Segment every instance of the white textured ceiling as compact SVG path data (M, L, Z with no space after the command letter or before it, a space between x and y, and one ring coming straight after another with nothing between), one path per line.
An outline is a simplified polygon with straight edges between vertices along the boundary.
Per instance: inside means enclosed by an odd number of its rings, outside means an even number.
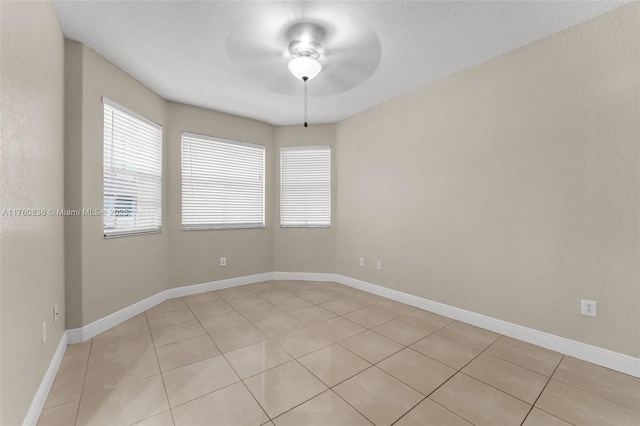
M286 29L298 22L319 23L328 33L322 42L324 71L309 83L309 123L335 122L384 102L614 9L629 1L412 1L336 2L202 1L74 1L56 0L56 6L65 36L89 46L166 99L252 118L276 125L300 124L302 120L302 83L288 73Z

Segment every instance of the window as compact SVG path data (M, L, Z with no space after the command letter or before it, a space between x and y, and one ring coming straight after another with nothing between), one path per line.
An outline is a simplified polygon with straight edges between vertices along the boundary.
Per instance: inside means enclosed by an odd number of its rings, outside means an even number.
M182 226L184 230L207 229L250 228L264 227L265 155L265 147L257 145L214 138L183 132L182 137Z
M320 146L318 147L299 147L281 148L281 161L280 168L281 174L280 189L281 199L281 227L327 227L331 225L331 151L329 146Z
M105 98L104 97L104 146L103 163L104 236L109 237L158 232L162 231L162 127Z

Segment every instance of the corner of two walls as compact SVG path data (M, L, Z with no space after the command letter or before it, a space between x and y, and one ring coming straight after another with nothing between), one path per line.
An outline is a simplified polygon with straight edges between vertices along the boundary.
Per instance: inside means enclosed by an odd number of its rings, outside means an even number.
M271 250L273 237L271 212L268 208L273 197L273 170L270 166L273 161L273 126L258 121L192 106L169 102L167 108L169 120L165 133L165 143L168 160L166 177L169 181L167 195L169 217L165 224L169 234L169 288L204 283L229 278L270 272L272 263ZM181 135L183 131L262 145L266 146L265 170L266 176L266 191L265 228L251 229L181 231ZM226 267L219 266L219 257L227 257Z
M495 318L633 356L640 357L640 240L640 127L640 4L634 3L413 92L341 122L337 125L339 190L338 197L337 273L352 277ZM599 301L599 316L595 318L580 316L580 298ZM365 268L358 267L358 257L366 258ZM382 260L382 270L376 270L375 260Z
M275 127L250 119L165 101L89 49L85 50L82 131L82 204L87 207L101 204L101 98L102 94L165 126L164 231L162 235L103 240L100 220L82 218L82 326L163 289L271 271L335 272L471 311L637 357L640 351L640 326L635 301L639 300L638 169L639 69L637 2L408 94L336 124L309 127ZM180 228L180 132L186 131L267 145L266 229L183 232ZM280 146L328 144L334 148L332 229L280 229L278 221L278 151ZM597 320L579 316L579 298L597 299L601 307ZM227 256L228 266L218 267L218 257ZM366 258L365 268L358 267L358 257ZM382 271L374 266L380 259Z
M2 407L1 424L20 424L65 327L64 319L49 329L47 345L40 345L40 324L50 314L51 304L66 305L67 328L80 327L167 288L274 270L335 272L637 357L640 353L639 295L640 137L639 33L640 4L635 3L334 125L276 128L256 121L167 102L90 49L68 40L65 46L53 4L43 2L2 2L2 55L26 59L22 61L2 61L2 128L4 141L2 147L2 208L100 208L102 204L102 95L107 97L165 126L164 230L163 234L104 240L100 217L51 217L29 220L2 219L2 364L1 389L12 393L12 405ZM185 232L180 231L179 133L184 130L270 145L267 167L274 183L277 179L277 148L295 144L329 144L335 149L333 227L328 230L287 230L278 228L278 184L267 190L267 228L260 230ZM578 298L587 297L600 301L600 316L594 320L578 316ZM222 254L229 257L225 271L211 267ZM358 256L371 260L363 270L356 265ZM370 267L381 259L382 272ZM26 169L43 173L24 175Z
M68 328L80 327L104 317L136 302L166 289L168 285L166 269L168 254L166 233L107 239L103 238L103 220L101 216L67 216L66 221L67 310ZM65 113L67 126L65 155L66 163L65 201L69 202L68 209L101 209L103 205L102 189L103 175L103 96L108 98L160 124L165 125L165 101L91 49L79 43L66 40L66 88L67 103ZM167 215L165 210L164 219L166 224Z
M331 145L335 150L335 124L314 125L306 129L295 127L277 127L254 120L164 100L91 49L77 42L66 41L67 104L66 113L67 132L66 159L66 201L69 209L99 209L102 205L102 96L106 97L163 126L163 233L159 234L104 239L102 229L102 217L67 217L67 275L68 328L81 327L166 289L273 271L279 268L288 271L333 272L334 257L334 229L281 229L279 225L279 185L278 181L279 147L293 145ZM181 231L181 135L183 131L266 145L265 229ZM219 257L227 257L227 266L219 267Z
M192 106L168 102L169 125L167 130L168 166L168 185L169 219L166 223L169 231L169 287L177 287L275 271L316 272L334 272L334 229L283 229L279 225L279 149L283 146L331 145L335 150L335 124L313 125L306 129L300 126L273 126L262 122ZM265 229L250 229L181 231L181 165L180 138L183 131L264 145L266 146L265 170L266 176L265 203ZM223 267L219 266L219 257L226 257L227 265Z
M274 235L273 254L273 271L287 272L335 273L335 242L337 230L337 191L338 187L336 161L337 155L336 124L318 124L307 127L299 126L275 127L274 171L273 224ZM281 228L279 224L280 212L280 197L279 154L280 148L290 146L319 146L328 144L332 150L331 177L332 186L331 191L331 228Z

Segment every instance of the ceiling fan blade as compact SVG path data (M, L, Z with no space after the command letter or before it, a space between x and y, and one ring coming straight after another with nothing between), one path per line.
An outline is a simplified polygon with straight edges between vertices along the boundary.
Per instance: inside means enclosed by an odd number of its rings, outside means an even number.
M318 59L323 66L323 70L309 84L316 96L331 95L351 90L369 78L378 67L381 55L381 45L375 32L364 23L353 21L342 15L336 20L335 14L316 12L314 20L307 17L310 5L302 2L292 13L286 14L281 13L283 9L275 3L272 11L272 19L265 19L263 14L260 21L248 18L230 33L226 43L227 55L237 72L257 85L269 91L285 95L293 95L298 93L301 82L294 78L287 69L287 65L291 58L289 45L306 37L312 42L317 43L320 56ZM325 5L313 5L317 8L326 9ZM321 19L325 16L333 16L333 19Z
M325 95L331 95L344 92L353 89L368 79L375 71L379 65L380 55L372 55L370 51L355 49L340 49L328 51L326 55L326 66L321 73L313 82L318 88L319 92Z

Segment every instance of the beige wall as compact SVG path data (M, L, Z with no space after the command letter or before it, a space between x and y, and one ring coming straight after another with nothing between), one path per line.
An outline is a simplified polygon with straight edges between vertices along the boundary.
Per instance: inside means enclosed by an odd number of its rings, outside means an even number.
M68 329L85 325L168 288L168 239L166 229L164 233L105 239L103 235L103 218L96 216L67 218L67 266L71 273L67 277ZM165 125L165 101L127 74L89 48L72 41L66 41L67 100L66 117L66 144L67 201L86 209L99 209L103 207L103 96L161 125ZM167 223L166 176L163 185L163 212L165 228ZM166 170L166 132L164 132L164 165Z
M165 224L169 231L170 244L169 249L169 285L173 287L204 283L224 279L267 272L271 272L272 226L273 170L270 166L273 161L273 126L253 120L195 107L174 103L168 103L169 126L166 135L168 158L167 178L169 182L167 195L169 206L169 217ZM183 131L262 145L266 146L265 161L266 184L265 191L265 228L254 229L181 231L181 135ZM219 257L227 257L227 266L219 267Z
M103 239L102 219L97 217L67 217L67 278L68 328L86 325L165 289L273 271L274 265L287 271L333 272L335 229L279 229L278 154L280 146L330 144L335 149L335 125L275 128L265 123L192 106L165 101L89 48L73 41L66 41L66 140L66 202L69 209L89 209L102 207L102 96L107 97L136 112L163 125L164 161L164 213L162 234ZM183 131L264 145L266 150L265 228L224 230L181 231L181 135ZM219 257L227 257L227 266L219 267Z
M169 286L174 287L204 283L223 279L274 271L333 272L335 229L282 229L279 225L279 150L281 146L302 145L330 145L335 149L335 125L313 125L306 129L301 126L276 127L257 121L191 106L169 102L167 112L168 125L167 134L168 155L169 247ZM254 229L181 231L181 135L183 131L264 145L266 149L265 229ZM227 260L227 266L219 267L219 258L224 256Z
M331 273L335 271L335 248L337 197L336 146L336 124L325 124L323 125L311 125L306 128L302 126L287 126L275 128L274 172L274 186L273 219L274 238L273 249L273 271ZM280 168L279 162L280 148L291 146L319 146L330 145L332 152L332 226L328 228L280 228Z
M71 210L79 210L83 209L82 196L82 136L82 120L83 68L84 46L79 43L66 41L64 45L65 69L65 139L64 150L65 160L64 177L65 191L64 208ZM74 328L82 324L82 297L83 293L82 278L83 257L82 248L82 220L74 216L66 216L65 221L65 282L66 320L68 328Z
M256 121L163 100L87 47L67 42L67 77L77 83L67 88L69 180L67 202L90 208L102 205L102 121L102 95L164 125L164 232L160 235L103 239L101 218L84 218L67 229L69 328L84 325L167 288L273 271L337 272L459 307L623 352L638 355L638 316L629 296L639 295L631 283L637 277L638 231L637 173L638 100L637 85L638 48L632 42L638 4L634 4L407 95L334 125L275 127ZM186 131L266 145L267 149L266 228L262 229L195 231L181 231L180 133ZM334 188L332 229L283 229L279 228L278 153L280 146L328 144L334 148ZM577 315L579 298L598 299L602 315L595 321ZM228 266L219 267L218 258L227 256ZM366 267L358 267L358 257L366 258ZM382 271L375 271L375 261L382 261Z
M339 123L337 129L338 151L338 203L337 272L475 312L638 357L640 353L640 227L640 4L635 3L419 90ZM599 301L598 319L579 315L580 298ZM360 255L368 260L365 269L357 266ZM375 270L375 260L382 260L382 271Z
M0 424L21 423L65 327L65 319L52 323L52 306L57 304L64 319L66 266L67 329L85 325L168 288L272 271L336 272L469 310L634 356L640 356L640 287L640 72L640 4L636 3L333 125L274 127L257 121L165 101L86 46L63 39L53 5L45 2L0 2L2 25L1 55L2 131L0 204L2 208L102 208L102 95L164 126L164 233L104 240L101 217L81 217L1 218L1 393L11 392L11 405L3 404ZM180 134L183 130L266 145L267 149L266 225L265 229L183 232L180 228ZM333 146L333 227L328 229L283 229L279 228L278 153L281 146L326 144ZM592 319L578 315L580 297L598 300L600 317ZM48 342L41 346L41 323L48 322ZM228 267L218 267L220 256L227 256ZM366 267L358 267L358 257L366 257ZM375 271L375 261L382 261L382 271Z
M62 209L64 202L63 172L64 40L53 4L46 2L13 2L1 1L0 6L1 23L0 112L0 209ZM64 310L64 226L62 217L49 215L45 217L0 217L0 350L0 425L21 424L45 373L65 329ZM45 345L41 345L43 320L47 322L48 337ZM61 316L54 324L53 305L59 305Z

